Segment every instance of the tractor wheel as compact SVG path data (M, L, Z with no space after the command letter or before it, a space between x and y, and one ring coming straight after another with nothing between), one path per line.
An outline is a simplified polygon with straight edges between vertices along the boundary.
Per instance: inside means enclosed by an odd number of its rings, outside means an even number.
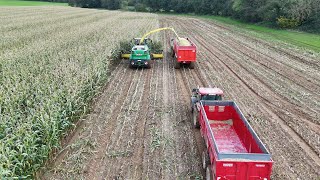
M146 67L148 68L146 69L151 69L151 65L152 67L151 62L149 62Z
M207 150L204 150L202 153L202 161L203 169L206 170L207 166L210 165L210 161L209 156L207 152Z
M211 165L208 165L206 169L206 180L213 180L212 172L211 169Z
M195 62L191 62L189 66L190 69L194 69L195 67Z
M194 109L193 112L193 127L195 128L199 128L200 126L198 119L198 113L197 109Z
M173 49L171 49L171 57L174 58L175 57L175 53Z
M174 68L176 69L180 69L181 64L179 64L181 63L177 61L175 57L174 60L175 61L174 64Z
M129 68L132 69L133 69L134 66L130 63L129 64Z

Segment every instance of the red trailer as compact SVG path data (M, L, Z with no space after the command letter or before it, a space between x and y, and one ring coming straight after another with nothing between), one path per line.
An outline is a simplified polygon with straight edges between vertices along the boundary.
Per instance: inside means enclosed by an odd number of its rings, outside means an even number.
M188 64L191 69L192 69L195 67L196 57L196 53L197 49L194 43L189 40L189 38L175 38L177 39L172 39L171 42L172 56L174 59L174 63L175 63L174 67L177 69L179 69L182 63L183 64Z
M225 180L269 180L271 175L272 166L273 162L270 154L262 142L252 128L234 101L211 101L201 100L198 106L198 119L199 121L201 134L204 139L207 149L202 153L203 166L206 170L206 179Z

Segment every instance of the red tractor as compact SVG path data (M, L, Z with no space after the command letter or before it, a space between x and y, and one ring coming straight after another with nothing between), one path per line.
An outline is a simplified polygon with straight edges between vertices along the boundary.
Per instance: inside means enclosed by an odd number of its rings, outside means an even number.
M222 100L223 92L221 89L217 88L206 88L202 87L200 88L196 88L192 90L191 103L191 110L193 114L193 124L195 128L200 128L199 123L197 119L198 115L198 113L200 110L200 100Z

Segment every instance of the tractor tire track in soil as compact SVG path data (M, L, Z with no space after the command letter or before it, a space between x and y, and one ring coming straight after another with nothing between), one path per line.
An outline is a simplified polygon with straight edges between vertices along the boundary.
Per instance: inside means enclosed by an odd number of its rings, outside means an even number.
M70 179L75 178L96 179L193 179L202 176L200 152L199 154L196 141L190 125L189 112L189 104L190 88L185 86L180 89L184 82L182 72L174 70L172 61L166 55L165 60L154 60L152 69L130 69L126 61L122 61L113 73L108 86L97 100L93 113L86 118L89 123L85 124L66 146L65 151L57 158L50 171L44 175L44 179ZM192 78L193 71L187 71L188 76ZM197 82L193 79L192 86ZM162 37L164 43L166 38Z
M272 179L317 179L320 175L318 171L320 167L319 154L320 145L319 128L319 104L320 96L314 91L320 89L318 63L309 57L297 56L296 52L288 50L276 49L270 43L259 40L233 30L229 27L214 22L191 18L167 16L160 16L160 27L167 27L172 26L183 37L189 37L198 45L198 60L195 70L184 66L180 69L174 69L174 62L170 55L170 46L169 41L174 35L170 32L163 32L160 39L164 43L165 51L165 56L163 60L153 60L152 69L129 69L127 61L122 60L112 73L109 83L97 99L92 112L85 118L64 149L55 160L48 172L44 174L44 179L200 179L204 174L201 163L201 154L205 146L199 131L191 126L190 97L192 88L199 86L221 87L225 93L225 99L235 100L271 153L274 161ZM299 96L304 93L310 96Z

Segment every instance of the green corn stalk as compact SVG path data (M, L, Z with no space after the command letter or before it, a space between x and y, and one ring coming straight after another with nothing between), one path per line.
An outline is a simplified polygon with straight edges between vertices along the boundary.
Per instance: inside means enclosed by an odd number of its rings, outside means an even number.
M31 179L35 177L35 173L46 161L53 150L60 147L60 139L66 135L80 117L89 112L89 105L91 100L104 85L108 78L109 59L110 51L119 41L116 37L127 39L138 36L144 32L145 28L154 29L157 23L156 15L130 14L126 16L137 16L140 20L141 26L132 29L136 22L116 15L111 11L102 11L98 10L94 13L80 9L53 7L60 11L64 11L69 15L58 14L37 14L36 9L29 7L30 13L34 12L35 19L27 19L23 17L7 18L15 13L15 9L7 8L1 11L3 17L0 21L0 130L0 179ZM121 30L113 29L118 26Z

